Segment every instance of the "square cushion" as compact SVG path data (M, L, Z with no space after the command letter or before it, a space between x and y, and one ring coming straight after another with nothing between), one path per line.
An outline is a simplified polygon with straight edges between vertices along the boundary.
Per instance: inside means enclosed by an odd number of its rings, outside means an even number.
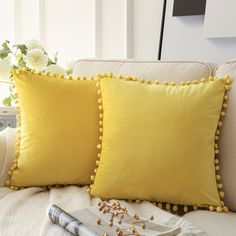
M99 165L91 179L96 179L91 186L91 194L106 199L112 198L153 201L166 204L168 211L173 203L173 210L178 210L177 204L184 205L187 212L187 206L202 207L208 207L212 210L227 211L222 200L224 196L221 184L216 183L221 177L216 173L219 169L218 160L214 158L219 152L217 142L219 131L218 127L222 126L219 115L225 115L224 108L227 97L225 93L230 87L231 82L230 78L220 79L211 77L193 81L181 82L180 84L164 82L164 83L141 80L131 77L107 78L101 78L101 96L99 108L103 111L101 115L100 128L102 143L98 147L101 151Z
M90 80L76 80L61 78L57 76L38 74L27 71L17 71L13 72L15 87L17 93L20 111L20 120L18 124L21 126L16 147L16 159L9 172L10 178L6 184L11 186L11 188L34 186L63 185L72 184L85 185L91 183L90 176L94 169L97 153L96 147L99 135L98 128L98 121L97 94L96 81Z

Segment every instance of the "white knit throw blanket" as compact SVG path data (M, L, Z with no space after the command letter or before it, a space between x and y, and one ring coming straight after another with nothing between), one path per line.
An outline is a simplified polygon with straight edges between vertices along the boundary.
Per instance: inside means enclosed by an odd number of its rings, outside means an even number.
M57 225L52 224L46 212L46 209L49 203L54 203L68 212L71 213L88 206L96 206L100 198L91 198L86 192L85 188L81 188L73 186L62 188L54 188L49 191L39 187L29 188L18 191L13 191L6 188L0 188L0 236L27 236L31 235L38 236L67 236L71 235ZM189 221L171 214L158 208L154 205L148 202L136 203L128 203L124 201L120 201L122 205L126 206L130 212L134 212L145 218L151 215L154 215L156 223L165 224L171 226L181 226L181 233L178 235L185 236L204 236L208 235Z

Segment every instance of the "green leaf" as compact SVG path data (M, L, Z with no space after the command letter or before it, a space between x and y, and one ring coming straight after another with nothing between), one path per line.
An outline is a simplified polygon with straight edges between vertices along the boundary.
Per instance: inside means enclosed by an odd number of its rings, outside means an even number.
M11 99L12 98L8 97L4 99L3 98L2 104L6 106L11 106Z
M57 64L52 60L53 59L48 58L48 66L53 65Z
M22 54L26 55L27 51L28 48L27 48L25 44L17 44L13 46L20 50Z
M8 56L9 53L13 53L12 52L8 44L9 44L9 40L8 42L7 40L3 42L1 46L2 46L2 49L0 51L0 58L2 59Z

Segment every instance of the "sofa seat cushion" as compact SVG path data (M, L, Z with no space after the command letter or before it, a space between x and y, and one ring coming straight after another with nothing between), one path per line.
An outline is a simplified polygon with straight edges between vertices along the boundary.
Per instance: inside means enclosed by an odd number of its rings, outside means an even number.
M207 232L209 236L220 236L224 235L229 236L235 236L236 234L236 224L235 226L236 218L236 213L218 213L206 211L202 211L198 210L200 211L189 212L182 217L191 221L195 224L199 226L201 228L206 232Z

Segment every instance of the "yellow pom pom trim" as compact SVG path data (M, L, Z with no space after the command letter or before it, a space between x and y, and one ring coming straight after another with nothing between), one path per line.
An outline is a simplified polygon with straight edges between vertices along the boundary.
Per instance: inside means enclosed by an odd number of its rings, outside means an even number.
M223 196L225 196L223 191L219 192L220 197L223 198L225 197Z
M178 211L178 206L176 205L173 206L173 211L176 212Z
M214 211L215 208L213 206L209 206L209 210L212 211Z
M216 179L219 180L221 179L221 176L220 175L216 175Z
M216 206L216 211L219 213L223 212L222 211L222 209L219 205L217 208Z
M229 211L228 207L225 206L221 209L225 212L229 212Z
M166 210L170 210L171 207L169 203L166 203Z
M184 206L184 207L183 209L186 214L188 211L188 206Z
M220 184L217 184L218 189L222 189L223 187L223 185L219 183Z
M162 203L159 203L157 204L158 208L162 209L163 206Z

